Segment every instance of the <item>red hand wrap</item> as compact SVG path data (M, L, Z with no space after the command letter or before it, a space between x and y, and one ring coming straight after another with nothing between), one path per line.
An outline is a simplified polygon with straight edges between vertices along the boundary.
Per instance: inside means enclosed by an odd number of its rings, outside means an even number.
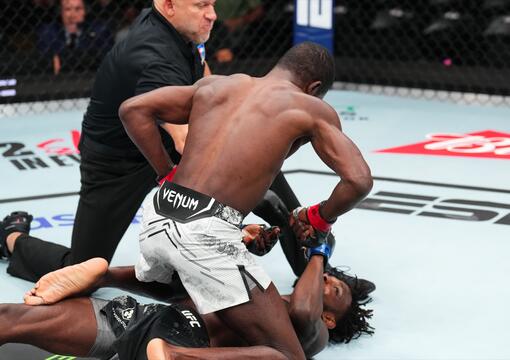
M166 181L172 181L173 178L175 174L177 169L177 165L175 165L172 169L166 176L159 179L158 180L159 186L160 186Z
M332 223L327 222L320 214L319 210L320 204L315 204L317 205L309 206L307 209L307 214L308 220L310 224L313 228L323 232L327 232L331 229Z

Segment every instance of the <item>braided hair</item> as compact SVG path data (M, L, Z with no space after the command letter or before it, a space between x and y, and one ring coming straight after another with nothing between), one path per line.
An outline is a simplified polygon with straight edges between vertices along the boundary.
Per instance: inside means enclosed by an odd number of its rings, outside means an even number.
M352 301L351 305L344 316L337 323L335 328L329 330L329 340L331 344L348 343L353 339L357 339L364 334L372 335L374 332L374 328L368 323L368 319L372 318L373 310L364 308L364 305L368 304L371 300L360 302L368 297L361 291L357 277L353 282L345 282L350 288L352 296ZM342 281L344 280L342 271L336 268L331 268L325 271L330 275L335 277Z

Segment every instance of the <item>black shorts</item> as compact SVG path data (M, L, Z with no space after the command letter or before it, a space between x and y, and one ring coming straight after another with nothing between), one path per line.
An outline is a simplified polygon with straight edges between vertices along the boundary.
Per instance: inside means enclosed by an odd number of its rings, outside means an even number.
M129 296L119 296L110 301L95 298L91 298L97 322L97 333L96 340L88 356L102 359L139 360L146 360L146 345L154 338L160 338L174 345L189 347L209 347L209 340L204 322L195 311L177 304L150 304L144 305L140 304L133 298Z

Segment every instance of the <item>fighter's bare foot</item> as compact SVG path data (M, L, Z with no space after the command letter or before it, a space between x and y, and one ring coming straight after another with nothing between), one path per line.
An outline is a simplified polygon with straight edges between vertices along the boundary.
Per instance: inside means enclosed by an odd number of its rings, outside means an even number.
M102 277L108 271L108 262L102 258L94 258L81 263L66 267L44 275L35 285L34 288L25 294L24 299L25 304L30 305L41 305L52 304L68 297L82 293L93 288Z
M173 360L177 358L171 354L171 350L168 343L161 339L155 338L150 341L147 346L147 356L148 360Z

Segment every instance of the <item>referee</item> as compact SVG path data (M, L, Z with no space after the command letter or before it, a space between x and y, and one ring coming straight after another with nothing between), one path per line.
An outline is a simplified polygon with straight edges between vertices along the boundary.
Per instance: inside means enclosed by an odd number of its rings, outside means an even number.
M126 38L114 46L104 58L97 72L89 105L83 119L81 140L79 146L81 154L81 184L80 195L72 237L71 249L56 244L20 237L16 242L7 271L12 275L34 281L49 272L70 264L82 262L93 257L101 257L110 261L120 240L134 217L146 195L155 186L156 173L128 137L118 116L118 108L123 101L133 96L167 85L191 85L203 76L206 65L196 46L207 41L216 17L213 0L154 0L151 8L143 10L132 26ZM163 142L174 162L178 162L180 157L178 150L182 148L186 130L176 126L160 129Z
M18 236L7 271L12 275L34 282L48 272L95 257L101 257L110 262L118 244L147 194L155 185L156 173L127 135L118 116L118 110L121 103L130 97L169 85L191 85L203 76L207 66L198 48L208 40L216 15L214 8L215 0L154 0L152 8L143 10L132 26L126 38L114 46L105 57L97 73L89 105L83 119L81 140L79 146L81 154L81 190L72 237L71 248L25 236ZM300 275L306 265L302 251L288 225L288 210L300 206L298 201L280 172L264 200L254 212L273 225L279 225L283 231L282 245L286 256L296 275ZM187 129L180 126L165 124L160 130L162 140L174 164L179 161Z

